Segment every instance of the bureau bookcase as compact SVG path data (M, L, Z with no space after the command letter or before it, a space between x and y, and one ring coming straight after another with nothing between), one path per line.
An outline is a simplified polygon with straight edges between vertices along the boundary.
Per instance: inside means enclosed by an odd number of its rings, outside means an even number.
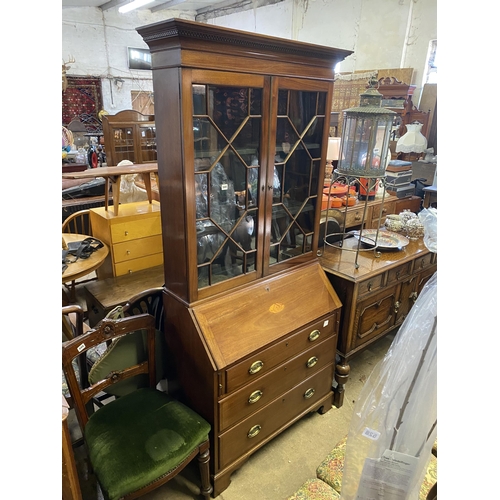
M230 475L254 452L308 412L330 410L333 400L332 385L341 303L319 263L317 256L321 203L317 202L323 179L335 64L349 55L348 51L259 35L184 20L174 19L137 29L152 53L159 186L161 210L165 279L166 338L175 359L182 399L211 423L211 471L215 497L230 485Z

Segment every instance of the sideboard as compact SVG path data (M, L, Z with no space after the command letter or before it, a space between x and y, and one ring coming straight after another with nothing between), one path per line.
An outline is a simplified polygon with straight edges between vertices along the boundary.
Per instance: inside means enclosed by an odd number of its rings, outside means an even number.
M373 342L397 328L402 324L426 282L433 275L437 268L437 254L430 252L426 247L422 239L412 241L401 250L376 252L372 250L361 250L358 255L356 268L356 250L359 241L354 238L349 238L344 241L343 249L326 246L320 259L321 264L343 305L338 337L337 353L340 358L335 370L335 378L337 385L334 389L334 406L339 407L343 405L344 388L349 376L349 360Z

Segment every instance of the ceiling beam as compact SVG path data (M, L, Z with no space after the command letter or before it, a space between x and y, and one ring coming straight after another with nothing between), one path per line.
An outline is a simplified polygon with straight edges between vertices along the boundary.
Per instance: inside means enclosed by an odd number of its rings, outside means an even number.
M131 2L133 0L111 0L100 6L101 10L105 11L115 7L119 7L126 4Z
M170 8L185 2L187 0L169 0L165 2L165 3L151 7L150 10L151 12L155 12L169 8Z
M196 21L203 21L236 12L244 11L282 2L284 0L226 0L224 1L217 1L212 5L197 10Z

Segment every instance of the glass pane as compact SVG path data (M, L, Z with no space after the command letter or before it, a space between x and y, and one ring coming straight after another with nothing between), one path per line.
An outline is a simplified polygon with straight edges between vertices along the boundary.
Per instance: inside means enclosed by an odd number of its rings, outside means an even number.
M326 92L285 90L281 89L278 94L278 113L276 131L275 181L273 187L273 206L271 236L272 251L270 258L270 264L294 257L311 250L317 195L319 170L321 158L321 146L325 122Z
M154 126L148 126L140 126L139 133L140 131L140 140L141 154L142 162L152 162L157 160L156 139L156 130Z
M193 128L195 147L195 181L197 193L197 211L199 286L205 287L235 276L255 270L257 205L258 205L259 157L261 126L262 90L258 89L203 85L193 85Z
M113 130L115 151L116 155L116 164L123 160L128 160L134 162L136 161L134 150L134 146L133 129L130 127L123 127L119 128L114 128Z

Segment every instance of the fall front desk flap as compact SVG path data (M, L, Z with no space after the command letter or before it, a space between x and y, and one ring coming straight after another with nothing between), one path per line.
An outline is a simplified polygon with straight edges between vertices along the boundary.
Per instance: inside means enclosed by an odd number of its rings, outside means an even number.
M193 312L211 355L218 369L223 368L287 334L339 309L342 305L318 261L312 263L260 281L254 284L193 307Z

